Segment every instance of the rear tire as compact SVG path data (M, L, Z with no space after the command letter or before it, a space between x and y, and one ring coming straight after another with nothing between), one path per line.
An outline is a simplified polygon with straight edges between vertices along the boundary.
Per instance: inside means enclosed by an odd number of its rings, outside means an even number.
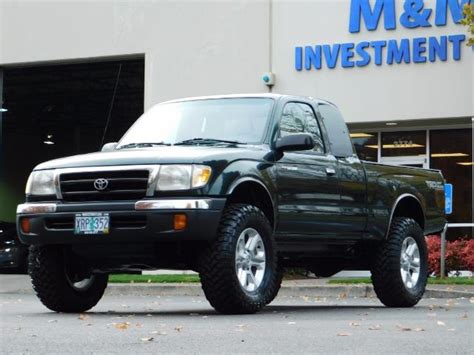
M254 206L242 204L232 204L226 208L223 214L216 239L202 254L200 260L200 277L203 290L208 301L218 312L226 314L247 314L257 312L276 297L281 281L282 272L277 267L277 256L270 223L261 210Z
M84 312L95 306L101 298L107 286L108 279L108 275L104 274L94 274L89 277L82 280L74 280L67 270L67 266L63 249L58 246L31 246L29 254L29 272L32 282L33 287L38 297L43 304L52 311L69 313Z
M419 225L411 218L402 217L393 219L388 238L376 249L371 271L374 290L381 302L388 307L411 307L417 304L423 296L427 282L428 272L427 248L423 232Z

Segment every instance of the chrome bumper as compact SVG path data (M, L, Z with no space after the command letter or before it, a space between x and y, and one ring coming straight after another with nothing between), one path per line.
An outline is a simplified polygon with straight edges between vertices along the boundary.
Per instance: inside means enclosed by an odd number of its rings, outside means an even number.
M149 210L175 210L173 209L182 210L207 210L211 208L212 199L162 199L158 200L142 200L135 202L134 209L138 211ZM55 213L58 205L57 203L25 203L17 206L16 214L34 214Z

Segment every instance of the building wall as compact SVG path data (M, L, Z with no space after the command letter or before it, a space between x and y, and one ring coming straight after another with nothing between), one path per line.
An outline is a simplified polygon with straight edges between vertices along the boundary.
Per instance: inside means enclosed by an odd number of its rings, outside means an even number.
M385 31L382 20L377 30L368 32L363 23L360 33L352 34L348 32L350 0L278 1L105 1L82 1L74 0L52 1L5 1L0 2L0 65L52 61L61 61L145 53L145 109L157 102L178 97L224 93L263 92L269 91L261 80L262 73L270 69L276 74L275 92L307 95L325 98L339 105L348 122L364 122L461 117L473 116L472 52L463 44L461 61L454 61L449 53L447 62L398 64L345 69L294 70L294 47L299 46L392 39L436 36L466 33L462 26L454 24L449 13L447 26L406 29L397 22L397 30ZM424 0L425 8L434 9L436 0ZM403 2L397 0L397 21L403 10Z
M267 92L266 88L260 81L261 73L268 70L268 3L251 1L189 1L185 2L163 1L79 1L75 0L55 1L7 1L0 1L0 11L5 14L1 23L0 64L31 63L35 62L136 54L145 54L146 71L145 90L145 108L157 102L174 98L207 94L242 92Z

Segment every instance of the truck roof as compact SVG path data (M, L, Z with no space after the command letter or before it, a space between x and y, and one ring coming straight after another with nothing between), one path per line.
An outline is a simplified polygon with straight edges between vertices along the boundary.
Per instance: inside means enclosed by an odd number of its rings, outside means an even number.
M191 101L203 100L214 99L239 98L264 98L279 99L284 97L298 99L298 98L309 99L317 102L329 104L335 106L334 104L326 100L316 98L308 96L296 95L279 94L269 93L246 93L242 94L236 94L214 95L206 96L190 97L178 99L171 100L159 103L161 104L168 103Z

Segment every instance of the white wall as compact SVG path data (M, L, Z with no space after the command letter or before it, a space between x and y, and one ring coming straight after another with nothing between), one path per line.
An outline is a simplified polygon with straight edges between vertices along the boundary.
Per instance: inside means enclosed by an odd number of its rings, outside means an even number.
M145 108L156 102L173 98L221 93L266 92L266 88L261 81L261 74L269 69L269 1L175 1L41 0L0 0L0 65L144 53L146 63ZM473 116L472 51L463 45L462 60L420 64L385 65L378 67L372 64L362 68L303 71L299 72L294 69L294 46L367 41L371 40L436 36L464 33L463 27L453 24L449 15L447 27L420 28L409 30L397 25L397 31L385 31L381 23L378 31L368 32L363 25L360 34L350 34L348 30L350 0L330 0L292 1L273 1L272 8L272 68L276 75L277 82L273 92L309 95L328 99L340 106L348 122L386 121L427 118L441 118ZM401 13L403 2L397 0L397 15ZM432 7L436 0L425 0L425 7Z
M186 96L220 93L267 92L259 77L268 69L268 3L252 1L111 1L102 0L88 1L69 0L55 1L9 1L1 0L0 8L4 15L0 25L0 64L57 60L145 53L146 70L145 107L164 100Z

